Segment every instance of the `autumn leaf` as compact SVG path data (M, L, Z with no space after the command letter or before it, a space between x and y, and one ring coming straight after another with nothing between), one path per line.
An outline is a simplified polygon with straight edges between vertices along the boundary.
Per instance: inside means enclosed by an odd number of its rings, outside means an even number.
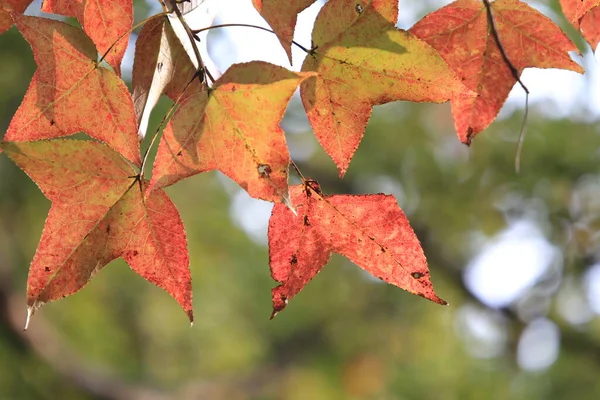
M568 20L579 30L593 49L597 47L600 42L600 0L560 0L560 2L563 12Z
M165 93L175 101L182 95L188 84L199 85L199 80L193 80L196 70L184 48L172 28L168 18L164 17L151 20L146 23L140 32L136 44L132 81L134 104L139 126L139 134L142 139L145 135L150 114L162 94ZM188 92L193 93L197 92L199 88L190 87Z
M286 200L288 193L288 166L290 159L283 131L279 125L289 101L300 82L311 74L298 74L281 67L263 62L236 64L229 68L222 77L215 82L212 88L188 96L180 105L165 129L157 154L152 175L151 187L165 187L185 178L204 171L218 169L238 183L253 197L277 202Z
M408 32L394 28L398 11L398 2L394 0L353 1L347 0L330 0L321 10L316 20L312 35L314 54L307 55L301 71L318 71L318 78L305 81L301 86L301 97L309 119L318 140L337 165L341 177L346 171L351 159L361 140L374 105L400 100L442 102L461 96L472 95L461 83L434 49Z
M291 47L298 14L315 2L315 0L296 0L288 1L283 8L280 1L276 0L251 0L256 9L272 28L279 40L286 53L291 65L292 61L292 54Z
M43 0L42 3L41 11L48 13L58 14L70 17L76 18L81 22L83 18L83 13L85 0Z
M108 144L125 157L137 165L141 163L138 144L136 119L132 99L124 82L110 70L96 64L97 52L95 46L84 33L77 28L61 22L42 18L22 16L17 19L17 26L32 47L35 60L38 66L24 99L14 116L6 133L5 140L21 142L65 136L82 131L91 136Z
M419 242L406 217L393 196L381 194L365 195L338 195L324 196L316 182L308 180L305 185L290 186L290 197L297 211L297 216L282 204L276 204L272 212L268 230L270 266L272 277L281 284L272 290L273 316L284 308L287 304L321 269L328 261L333 252L343 255L374 276L410 292L442 305L448 304L436 295L431 284L426 260Z
M132 29L133 21L133 0L44 0L41 11L74 17L78 19L87 35L92 39L101 55L110 50L105 59L114 69L116 73L120 76L120 65L125 53L128 43L128 32Z
M144 196L145 183L141 184L136 177L137 171L116 152L98 141L58 140L21 143L4 142L2 146L8 156L35 181L52 204L37 251L30 266L27 289L27 303L31 314L45 303L76 293L101 269L112 260L121 257L143 278L167 291L182 307L190 319L193 320L191 284L187 246L183 224L175 207L161 189Z
M422 18L410 31L433 46L456 72L467 87L477 93L476 98L458 98L452 100L452 108L457 134L462 142L469 145L473 137L490 125L501 109L516 81L502 55L490 30L484 4L478 0L458 0ZM491 3L493 17L498 36L507 56L520 75L524 68L530 67L567 69L577 72L583 72L582 68L571 59L568 52L577 50L575 46L563 32L548 18L523 2L516 0L498 0Z
M5 32L12 26L13 22L13 18L11 17L11 13L19 14L23 14L29 5L33 0L3 0L0 6L0 34Z

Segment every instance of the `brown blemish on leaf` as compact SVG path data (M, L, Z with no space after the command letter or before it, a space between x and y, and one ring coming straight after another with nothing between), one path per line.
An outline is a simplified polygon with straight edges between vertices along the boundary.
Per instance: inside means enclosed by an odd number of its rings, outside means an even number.
M418 272L414 272L410 274L412 275L411 276L415 279L419 279L423 277L425 275L422 273Z
M259 164L257 168L258 173L260 178L269 178L272 171L271 167L267 164Z
M310 224L308 216L305 215L304 217L303 224L306 226L310 226Z

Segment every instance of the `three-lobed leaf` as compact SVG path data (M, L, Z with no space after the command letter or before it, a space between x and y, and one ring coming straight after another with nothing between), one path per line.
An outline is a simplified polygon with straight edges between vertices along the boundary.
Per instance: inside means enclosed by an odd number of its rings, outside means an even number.
M58 21L34 17L22 16L16 19L17 26L32 48L35 60L38 66L23 100L9 126L4 140L21 142L60 137L83 131L92 137L107 143L126 158L137 165L141 163L138 143L136 118L131 97L124 82L110 70L96 64L97 52L93 43L80 29Z
M182 179L204 171L218 169L238 183L253 197L275 202L286 201L288 194L288 167L290 159L283 131L279 125L291 97L301 81L312 75L292 72L284 68L263 62L254 62L233 65L215 83L211 89L187 95L166 127L158 149L151 181L152 187L163 187L173 184Z
M489 126L496 117L507 98L516 81L499 48L490 30L485 5L480 0L458 0L426 16L415 24L410 31L418 37L426 41L435 48L468 88L477 93L477 97L469 98L457 98L452 100L452 110L458 137L464 144L470 144L473 137ZM490 4L496 30L505 53L519 75L526 67L551 68L560 68L583 73L582 68L571 59L568 52L577 50L575 46L565 34L548 18L525 3L518 0L498 0Z
M27 288L27 303L31 314L42 305L77 292L101 269L112 260L122 257L137 274L168 292L181 306L193 321L191 280L185 231L177 209L162 190L155 190L148 194L145 190L147 183L136 178L137 170L120 155L105 145L94 141L60 139L24 143L6 142L2 144L5 153L36 182L44 194L52 203L39 245L30 267Z
M318 141L338 166L339 174L343 176L362 138L374 105L400 100L420 102L444 102L450 99L472 95L432 47L408 32L395 28L398 12L398 2L394 0L330 0L321 10L316 20L312 35L314 51L307 56L301 70L318 72L318 77L303 82L301 86L302 101Z
M297 211L297 215L282 204L276 204L272 212L268 230L271 276L281 284L272 290L273 316L284 308L287 304L321 269L328 261L332 252L342 254L374 276L403 289L439 304L446 304L433 290L425 257L419 241L393 196L381 194L365 195L338 195L324 196L316 182L308 181L304 184L290 187L290 197Z

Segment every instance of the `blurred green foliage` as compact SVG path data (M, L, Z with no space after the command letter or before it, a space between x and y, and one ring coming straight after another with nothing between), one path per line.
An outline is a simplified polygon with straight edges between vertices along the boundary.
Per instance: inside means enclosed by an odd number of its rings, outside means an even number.
M346 177L341 181L332 162L319 148L298 162L303 173L319 181L326 193L392 192L396 195L424 244L436 290L451 306L443 308L372 279L339 255L273 321L269 321L271 280L268 271L268 249L252 240L232 219L231 206L235 186L213 172L196 176L168 190L181 213L187 229L194 286L196 323L191 329L184 314L168 295L135 275L121 260L108 265L81 293L44 307L34 319L29 333L21 334L8 315L17 295L24 314L27 267L34 253L49 205L35 185L4 156L0 158L0 399L176 398L181 399L398 399L465 400L494 399L596 399L600 397L600 325L597 317L575 325L561 312L557 288L533 300L550 305L536 316L549 318L561 329L560 357L547 369L529 373L518 365L516 355L520 334L531 320L520 316L518 301L502 310L489 310L464 287L461 271L481 248L472 236L491 237L505 228L513 218L532 216L550 242L562 249L562 270L557 282L570 278L578 291L583 290L585 273L597 260L600 201L589 188L598 180L599 123L549 119L537 106L530 110L521 174L514 174L515 141L522 117L520 112L495 124L475 140L470 150L460 144L454 134L449 105L396 103L377 108ZM25 91L35 68L28 46L14 28L0 37L0 132L5 130ZM460 315L468 306L496 320L505 339L493 356L479 357L469 350L476 345ZM292 150L318 147L309 130L288 135ZM299 130L302 110L295 99L283 125ZM153 115L154 127L166 111L168 103L164 100ZM54 348L67 350L50 356ZM535 286L520 298L534 294Z

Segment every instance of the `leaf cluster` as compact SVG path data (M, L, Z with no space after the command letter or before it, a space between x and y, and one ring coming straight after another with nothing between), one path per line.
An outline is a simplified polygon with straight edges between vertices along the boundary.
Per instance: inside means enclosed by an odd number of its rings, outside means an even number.
M81 27L53 20L22 15L31 0L8 0L0 5L0 33L14 24L31 46L38 68L8 128L0 149L32 178L52 204L29 274L26 297L30 316L43 304L75 293L109 262L121 256L137 274L167 291L193 320L191 279L185 229L179 213L163 189L193 175L217 169L232 179L253 197L275 203L269 226L269 252L272 277L280 284L272 292L274 316L320 271L334 251L343 255L378 278L440 304L446 304L433 290L423 249L394 197L382 194L354 195L325 195L317 182L304 176L291 159L281 122L289 101L297 88L316 139L334 162L343 178L361 141L374 106L400 100L416 102L451 102L457 137L466 144L492 123L525 67L583 70L567 53L577 48L558 26L543 14L519 0L457 0L424 17L409 30L397 29L398 0L329 0L321 9L314 24L310 47L292 41L297 16L315 0L293 0L283 5L275 0L252 0L252 4L273 29L290 61L292 45L307 52L300 72L263 62L236 63L221 74L198 48L212 22L193 30L185 17L199 9L209 15L215 0L160 1L164 11L133 27L133 2L129 0L45 0L41 10L76 18ZM560 0L565 14L592 46L600 42L600 1ZM136 45L131 92L121 78L121 65L131 32L142 24ZM149 115L162 94L174 102L163 119L162 132L147 133ZM139 144L146 139L158 152L151 167ZM85 141L62 138L82 131L92 139ZM302 183L289 186L290 165Z

